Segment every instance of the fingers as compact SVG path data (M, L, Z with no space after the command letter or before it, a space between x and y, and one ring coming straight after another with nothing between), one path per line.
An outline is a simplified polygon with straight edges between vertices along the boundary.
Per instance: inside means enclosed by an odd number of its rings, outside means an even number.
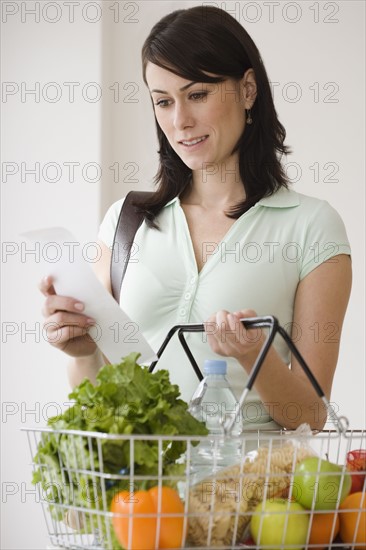
M63 345L82 337L88 338L92 340L88 334L88 330L92 325L92 323L84 322L81 319L80 322L73 321L66 324L58 323L55 321L49 321L45 323L43 328L45 336L48 342L56 347L60 347Z
M218 328L234 330L237 329L241 319L256 317L257 313L253 310L249 309L244 309L231 313L225 310L221 310L211 316L204 324L206 332L216 332L213 328L220 329Z
M237 316L238 319L247 318L257 317L258 316L256 312L254 310L248 309L243 309L233 313L233 315Z
M82 315L77 315L67 312L59 311L48 318L44 323L44 327L46 328L50 327L51 329L56 330L69 326L73 328L82 329L89 328L95 324L95 320L86 316Z
M232 313L225 310L220 310L209 318L204 325L208 341L213 351L219 355L230 356L238 358L253 353L254 347L257 348L262 339L262 331L258 330L246 329L241 320L242 319L258 316L255 311L248 309L245 309Z
M43 326L43 331L48 342L55 347L74 357L88 356L94 353L96 348L96 344L87 331L96 323L94 319L90 318L82 314L85 308L84 304L73 298L57 295L53 283L53 279L50 275L42 279L39 284L39 289L46 298L42 309L42 313L45 318Z
M226 322L226 316L230 313L225 310L221 310L216 313L210 316L208 320L202 324L204 324L205 331L208 337L209 342L214 340L217 335L218 330L222 324Z
M79 313L83 312L84 308L84 304L73 298L68 297L60 296L56 294L47 295L47 296L42 309L42 313L44 317L48 317L54 314L58 311L63 311L75 313Z
M56 294L53 284L53 279L51 276L47 276L42 279L38 285L39 289L46 298L42 310L43 316L47 318L59 311L67 311L75 313L83 312L84 308L84 304L74 298L61 296Z
M51 276L47 276L42 278L38 285L39 290L46 296L50 295L51 294L56 294L55 290L53 286L53 279Z
M68 325L60 328L55 329L50 326L45 333L49 344L58 349L73 357L85 357L93 354L96 349L96 343L88 332L88 327L72 326Z

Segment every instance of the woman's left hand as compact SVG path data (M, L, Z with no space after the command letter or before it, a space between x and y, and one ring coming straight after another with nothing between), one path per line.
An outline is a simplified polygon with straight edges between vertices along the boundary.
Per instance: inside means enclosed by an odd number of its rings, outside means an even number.
M264 343L265 337L261 329L246 329L240 319L247 318L257 317L256 311L245 309L243 310L231 313L225 310L220 310L209 318L205 323L205 329L209 345L214 352L222 356L233 357L240 361L244 365L251 366L258 355Z

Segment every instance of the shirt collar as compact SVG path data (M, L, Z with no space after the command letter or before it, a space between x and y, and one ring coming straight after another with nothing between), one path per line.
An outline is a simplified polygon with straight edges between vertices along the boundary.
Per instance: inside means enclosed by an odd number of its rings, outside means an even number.
M166 204L164 207L164 208L180 200L178 199L180 198L176 197L174 198L167 203Z
M258 201L255 206L261 206L273 208L280 208L295 207L300 204L299 196L297 192L282 187L273 194ZM180 200L178 197L175 197L164 206L166 207Z
M282 187L273 194L267 197L262 198L256 205L260 206L276 208L280 208L295 207L300 204L299 194L297 192Z

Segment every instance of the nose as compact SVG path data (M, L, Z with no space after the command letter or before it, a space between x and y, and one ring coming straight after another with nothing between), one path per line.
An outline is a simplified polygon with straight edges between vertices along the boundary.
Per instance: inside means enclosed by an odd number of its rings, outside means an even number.
M186 104L182 102L177 102L175 103L173 124L177 130L181 130L185 128L194 126L194 121L190 107Z

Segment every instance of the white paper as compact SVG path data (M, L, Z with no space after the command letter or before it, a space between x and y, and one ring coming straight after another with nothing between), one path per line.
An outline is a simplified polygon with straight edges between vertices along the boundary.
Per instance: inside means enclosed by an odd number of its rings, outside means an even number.
M139 330L139 326L126 315L111 295L97 278L91 267L92 263L99 253L97 243L88 243L83 246L67 229L60 227L51 227L43 229L31 231L21 234L30 241L39 243L42 248L41 260L44 264L44 275L53 276L56 293L62 296L72 297L85 304L85 308L82 313L95 319L96 323L89 331L91 337L111 363L121 363L121 358L132 352L142 353L139 362L148 363L157 359L156 355Z

